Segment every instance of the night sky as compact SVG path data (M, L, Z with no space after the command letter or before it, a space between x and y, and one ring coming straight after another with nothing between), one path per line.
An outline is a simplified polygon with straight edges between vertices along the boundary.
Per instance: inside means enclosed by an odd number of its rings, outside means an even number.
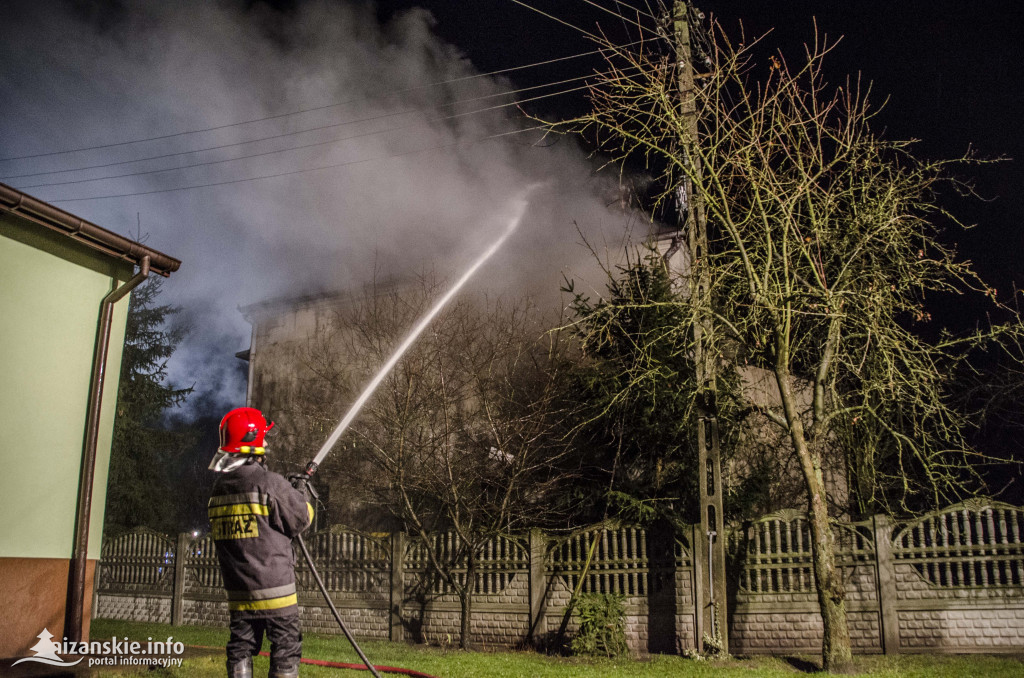
M236 308L272 296L363 284L375 274L400 275L435 265L449 275L492 238L510 195L535 182L549 182L537 195L520 236L482 277L497 289L556 295L562 274L585 276L587 253L579 244L578 225L592 244L620 251L623 233L642 234L644 215L615 213L616 176L596 176L587 150L571 140L536 149L528 135L501 137L516 126L514 108L449 120L452 101L485 100L499 92L582 76L601 68L601 59L591 56L430 89L422 85L532 64L595 49L584 35L509 0L228 1L41 2L9 0L0 33L0 180L121 234L148 233L147 244L183 260L182 270L166 282L164 302L178 304L195 329L170 366L172 379L226 404L243 394L232 355L248 345L248 327ZM920 155L949 159L973 147L982 156L1015 158L998 165L964 168L986 202L945 196L945 205L978 227L966 233L947 233L1005 297L1013 282L1024 283L1024 231L1021 64L1024 11L1017 2L869 1L841 3L710 1L697 5L735 34L741 20L749 37L774 29L763 44L796 58L815 30L843 40L827 61L834 84L857 72L872 83L875 102L890 99L877 121L891 139L918 138ZM599 9L648 8L648 0L523 0L533 6L588 31L599 27L615 40L636 40L637 29ZM588 105L580 92L527 104L527 111L549 117L580 113ZM951 306L950 322L970 323L969 309ZM326 125L340 126L267 141L265 137ZM138 175L92 181L96 177L146 171ZM278 153L294 143L320 145ZM340 129L352 138L328 144Z

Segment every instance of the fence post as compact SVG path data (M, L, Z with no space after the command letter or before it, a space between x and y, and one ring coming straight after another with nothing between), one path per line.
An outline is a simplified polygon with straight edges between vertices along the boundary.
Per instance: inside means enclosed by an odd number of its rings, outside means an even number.
M527 641L534 644L547 633L545 609L545 599L548 584L545 571L546 543L546 538L540 529L535 528L530 530L528 537L529 559L529 603L530 617Z
M404 570L405 548L405 534L401 531L397 531L391 534L391 567L390 590L389 623L389 640L394 641L404 640L404 634L402 622L402 604L404 597Z
M882 649L885 654L896 654L899 649L899 630L895 603L896 597L896 581L894 563L892 557L892 535L893 527L887 515L874 515L873 520L873 530L875 543L877 592Z
M185 583L185 568L190 540L190 534L180 532L177 536L174 558L174 574L172 590L171 611L171 624L177 626L183 624L183 602Z

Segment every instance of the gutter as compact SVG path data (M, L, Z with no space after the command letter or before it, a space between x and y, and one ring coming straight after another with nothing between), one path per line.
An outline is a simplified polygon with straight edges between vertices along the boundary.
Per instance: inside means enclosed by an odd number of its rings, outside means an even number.
M81 469L76 516L76 530L70 571L69 606L66 613L65 632L68 639L77 642L88 640L81 637L84 626L84 598L86 586L87 561L92 499L102 399L112 322L114 304L125 296L147 278L151 270L150 255L145 255L142 259L139 272L125 284L114 289L103 298L100 307L100 324L91 377L86 424L86 437Z
M116 258L137 263L147 256L150 261L150 270L165 277L179 268L181 261L125 237L116 234L95 224L33 197L0 182L0 208L17 214L49 229L63 234L94 249Z

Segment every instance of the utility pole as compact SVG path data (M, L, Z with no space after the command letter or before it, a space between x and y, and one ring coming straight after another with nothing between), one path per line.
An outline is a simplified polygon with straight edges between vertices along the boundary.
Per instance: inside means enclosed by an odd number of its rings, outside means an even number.
M723 651L728 653L728 632L726 594L724 528L722 520L722 484L717 412L716 357L707 340L712 336L713 324L710 306L710 273L706 263L707 237L704 203L687 175L676 191L682 225L666 255L666 261L671 267L671 258L681 246L684 236L688 257L686 276L689 282L689 299L697 319L693 326L693 353L697 390L698 416L697 437L700 504L699 530L695 530L693 547L694 571L700 573L699 581L694 581L697 611L695 644L698 650L703 649L703 636L720 637ZM677 62L677 84L684 127L679 148L695 177L700 173L700 161L695 149L699 141L694 94L694 74L691 48L688 5L682 0L675 0L673 11L674 36Z

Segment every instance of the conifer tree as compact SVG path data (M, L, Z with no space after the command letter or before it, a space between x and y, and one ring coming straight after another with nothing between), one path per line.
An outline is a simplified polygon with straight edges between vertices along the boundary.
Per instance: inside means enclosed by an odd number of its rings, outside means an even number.
M108 531L119 531L142 525L157 529L168 529L174 525L175 508L169 478L168 464L186 447L192 436L189 432L171 431L161 424L161 417L168 409L184 402L192 388L178 388L166 382L166 363L186 333L187 327L169 324L170 319L181 310L177 307L156 304L163 279L151 278L133 291L129 306L112 443L105 524Z

